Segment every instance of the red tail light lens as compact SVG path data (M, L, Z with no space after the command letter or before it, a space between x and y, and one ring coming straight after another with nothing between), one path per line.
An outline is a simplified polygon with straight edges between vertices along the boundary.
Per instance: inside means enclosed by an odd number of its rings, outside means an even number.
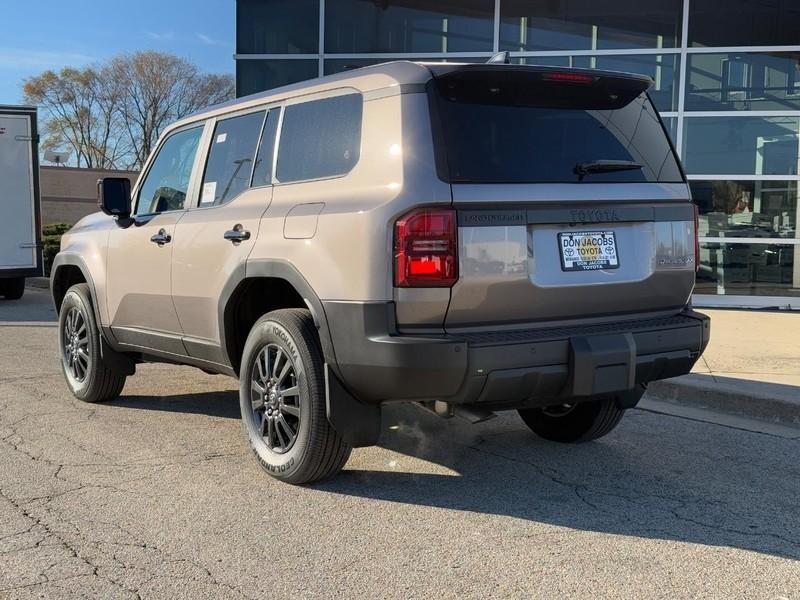
M450 209L417 209L399 219L395 224L394 249L394 283L396 287L450 287L458 280L458 273L456 212Z
M695 264L695 271L699 273L700 263L700 255L699 232L699 208L697 204L694 204L694 226Z

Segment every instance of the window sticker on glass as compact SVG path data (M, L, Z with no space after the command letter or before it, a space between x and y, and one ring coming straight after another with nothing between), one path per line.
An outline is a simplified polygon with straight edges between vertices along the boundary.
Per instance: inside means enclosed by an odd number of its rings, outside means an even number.
M201 205L214 203L216 194L216 190L217 182L208 182L203 185L200 203Z
M219 144L226 142L227 138L227 133L222 133L218 135L216 139L216 143Z

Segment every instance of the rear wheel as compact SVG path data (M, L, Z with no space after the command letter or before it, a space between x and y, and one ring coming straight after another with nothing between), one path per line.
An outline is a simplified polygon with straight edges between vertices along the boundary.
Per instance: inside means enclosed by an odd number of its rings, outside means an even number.
M331 426L326 415L324 366L316 329L309 311L297 309L284 309L271 312L257 321L251 330L244 349L240 374L240 403L243 425L252 449L263 468L275 478L293 484L305 484L333 476L343 468L349 457L352 449Z
M100 332L94 316L89 288L85 283L73 285L66 293L59 314L59 346L61 357L62 370L70 390L76 398L86 402L98 402L110 400L120 395L126 380L126 376L110 366L100 353Z
M518 411L524 422L534 433L547 440L565 443L577 443L591 441L605 436L615 428L623 417L625 410L618 407L614 397L572 404L563 404L540 408L522 409Z
M17 300L23 297L25 286L25 278L20 277L18 278L13 278L5 279L0 282L0 291L2 291L2 295L8 300Z

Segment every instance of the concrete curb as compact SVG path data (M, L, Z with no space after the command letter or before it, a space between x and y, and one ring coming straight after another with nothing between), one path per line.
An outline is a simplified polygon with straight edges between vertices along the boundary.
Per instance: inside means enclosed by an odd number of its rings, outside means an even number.
M667 380L649 383L646 398L669 403L712 410L774 423L778 423L800 427L800 389L792 386L763 382L725 378L721 381L711 375L690 374L685 376Z

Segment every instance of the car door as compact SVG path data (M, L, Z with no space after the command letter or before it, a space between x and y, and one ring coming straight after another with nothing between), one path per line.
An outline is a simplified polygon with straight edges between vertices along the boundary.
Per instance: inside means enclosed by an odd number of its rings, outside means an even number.
M198 151L204 131L204 123L175 131L164 139L133 193L134 210L131 220L112 230L109 236L107 275L107 299L112 331L119 342L140 348L148 348L175 354L185 354L181 339L182 332L171 297L171 258L176 239L176 225L183 215L190 199L195 192L192 184L197 178L194 172L199 168Z
M260 220L271 201L275 141L280 115L280 107L262 108L219 118L214 122L207 159L204 166L197 205L187 212L177 225L172 262L172 293L174 305L184 334L184 344L190 356L217 363L225 363L220 349L219 302L226 284L237 269L244 271L245 263L257 237Z

